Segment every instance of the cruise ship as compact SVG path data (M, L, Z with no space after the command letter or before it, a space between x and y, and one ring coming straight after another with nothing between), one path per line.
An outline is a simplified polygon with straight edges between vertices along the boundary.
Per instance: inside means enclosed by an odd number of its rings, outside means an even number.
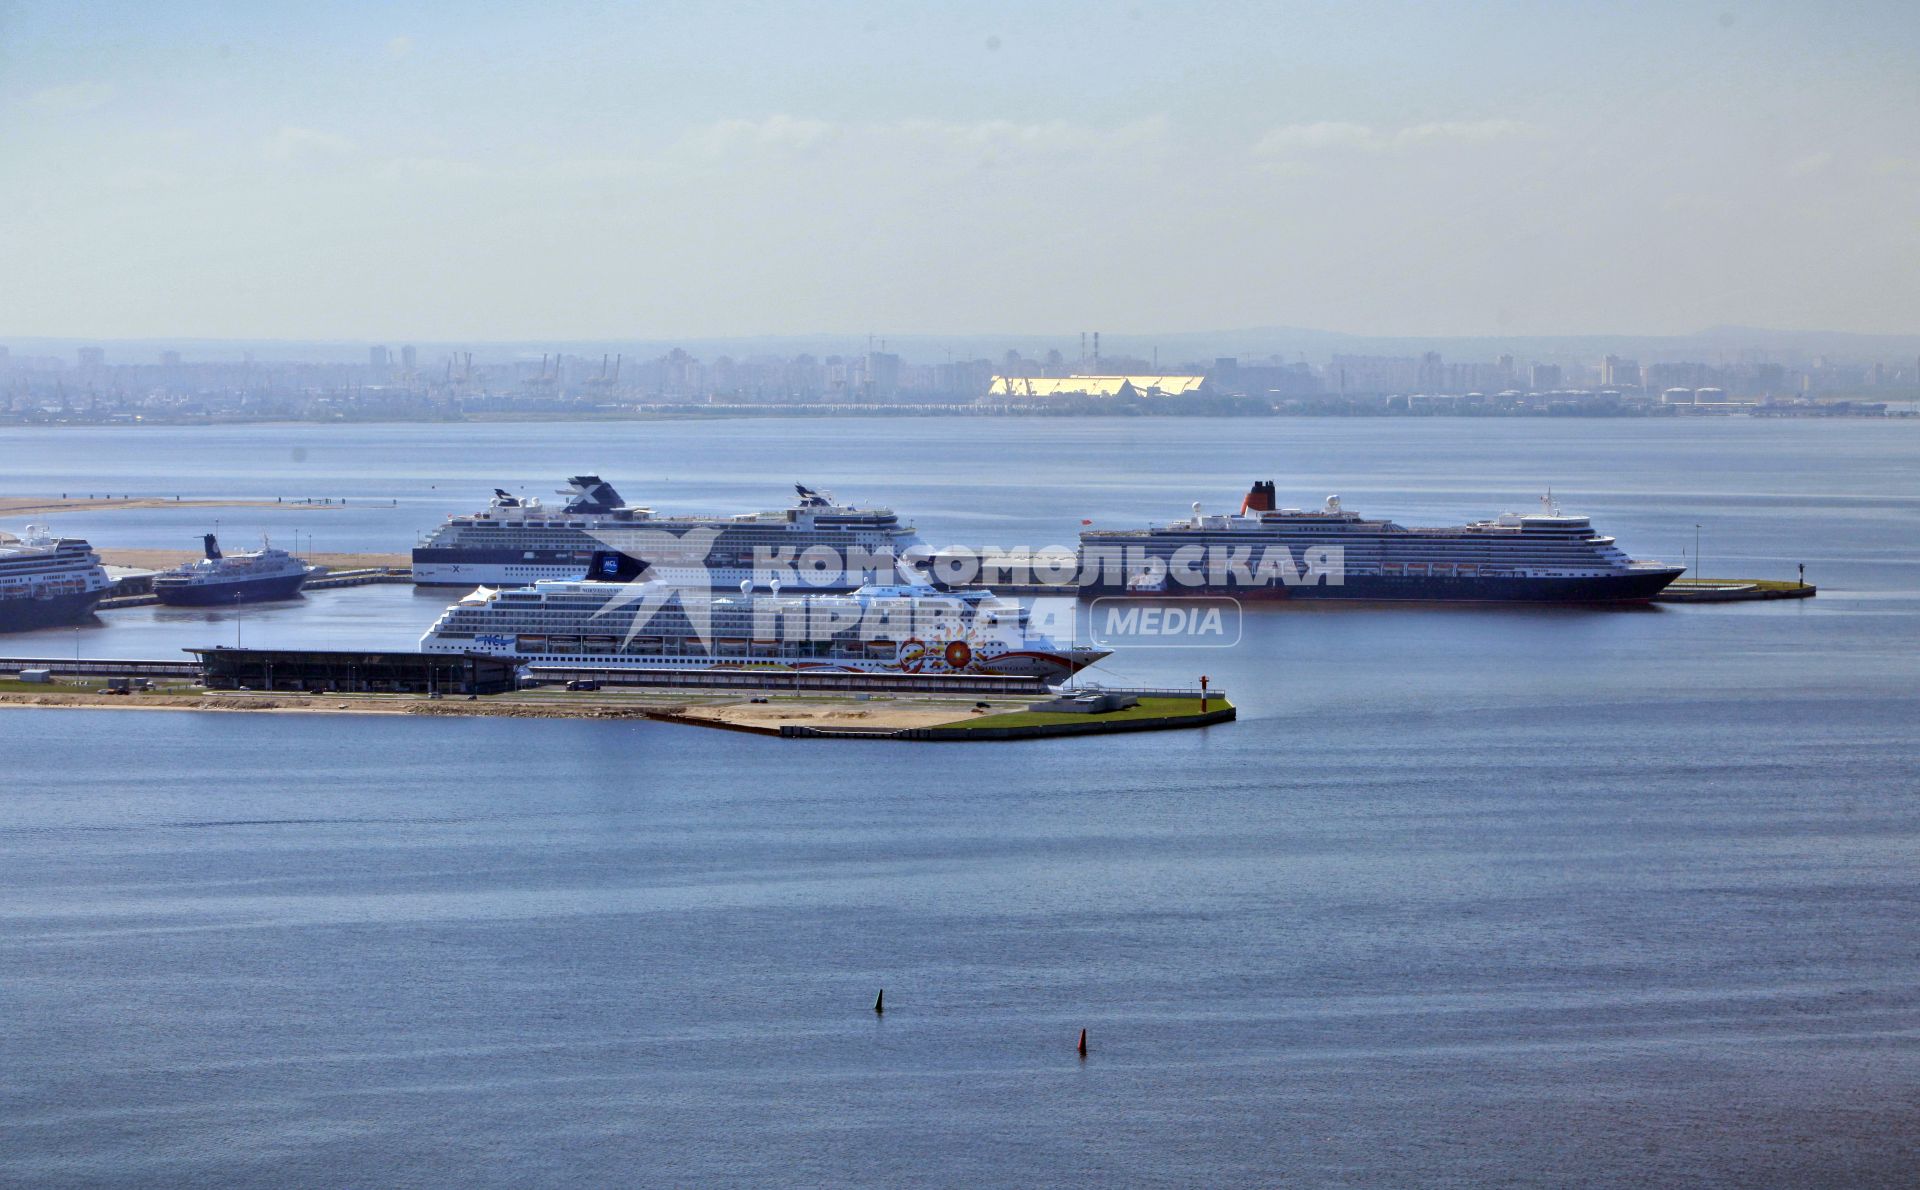
M69 538L53 538L43 527L29 526L23 538L13 540L0 533L0 633L74 624L88 618L113 585L86 540Z
M666 579L683 583L704 581L715 589L731 589L744 580L763 588L776 580L821 591L846 590L893 575L893 561L921 548L919 536L889 509L852 507L835 502L830 495L796 484L797 501L786 509L733 515L660 515L649 508L626 505L612 485L595 475L573 476L557 494L567 498L559 507L548 508L537 498L521 498L498 488L485 511L451 517L419 542L411 556L415 585L519 586L545 579L577 578L596 550L614 549L647 555ZM673 558L659 545L665 534L680 538L686 547Z
M302 586L319 569L263 541L261 550L224 556L214 534L203 535L204 557L156 575L153 586L154 594L162 604L180 606L207 606L292 598Z
M1549 494L1538 513L1511 513L1454 527L1418 528L1366 517L1343 507L1338 496L1328 496L1321 508L1278 508L1274 482L1258 481L1235 513L1204 514L1196 503L1191 517L1139 530L1086 530L1080 536L1081 591L1089 594L1385 601L1474 601L1548 603L1635 603L1649 600L1685 571L1681 566L1631 559L1584 516L1563 514Z
M606 668L756 668L886 673L1009 675L1061 681L1108 653L1059 641L1035 628L1023 606L983 590L939 591L905 568L889 584L867 584L845 593L754 591L747 579L736 595L645 578L648 564L616 551L595 553L585 575L507 590L479 588L447 609L420 640L423 651L488 654L521 663Z

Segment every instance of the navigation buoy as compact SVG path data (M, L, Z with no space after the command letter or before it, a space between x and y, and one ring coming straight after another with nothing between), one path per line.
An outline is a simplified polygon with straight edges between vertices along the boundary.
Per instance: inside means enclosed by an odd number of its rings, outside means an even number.
M1083 1027L1080 1033L1077 1049L1078 1054L1081 1058L1085 1058L1088 1052L1087 1039L1087 1029Z
M872 1010L877 1014L883 1014L885 1010L884 1007L884 989L882 988L877 996Z

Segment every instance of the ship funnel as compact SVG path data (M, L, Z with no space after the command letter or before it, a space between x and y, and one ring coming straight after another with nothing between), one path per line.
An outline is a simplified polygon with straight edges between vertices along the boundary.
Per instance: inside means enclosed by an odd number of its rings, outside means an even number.
M569 515L596 514L610 513L622 506L622 499L613 486L596 475L572 476L568 481L568 487L557 493L570 497L562 512Z
M219 560L222 556L215 534L205 534L203 538L205 557L210 560Z
M642 560L619 551L603 550L593 553L587 572L583 577L586 581L621 583L638 581L643 577L649 565Z
M1244 500L1241 509L1241 513L1274 511L1276 504L1276 488L1273 480L1255 481Z

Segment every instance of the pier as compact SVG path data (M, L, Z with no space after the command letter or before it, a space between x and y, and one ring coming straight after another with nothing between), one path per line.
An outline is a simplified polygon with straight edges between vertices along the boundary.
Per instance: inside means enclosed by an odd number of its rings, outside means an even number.
M438 653L221 648L189 649L195 660L0 658L0 706L542 718L644 719L788 739L881 739L905 741L983 742L1213 726L1235 720L1237 708L1217 690L1125 690L1085 687L1057 695L1037 679L970 675L915 675L724 669L673 671L544 670L530 686L516 680L512 666L500 658Z
M1676 580L1654 598L1654 602L1669 603L1710 603L1811 598L1817 594L1817 586L1802 582L1743 579L1694 579L1682 578Z

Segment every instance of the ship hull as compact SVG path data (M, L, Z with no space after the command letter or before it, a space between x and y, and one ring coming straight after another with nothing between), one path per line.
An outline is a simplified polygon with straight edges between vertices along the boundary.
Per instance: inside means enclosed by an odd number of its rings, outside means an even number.
M1566 604L1642 604L1654 598L1684 571L1675 568L1606 575L1555 577L1346 575L1342 584L1244 586L1240 585L1171 586L1163 590L1134 590L1122 585L1092 585L1082 590L1083 597L1137 597L1159 599L1224 596L1253 601L1487 603Z
M23 598L0 600L0 633L15 632L77 624L89 618L108 591L77 592L42 598Z
M489 652L517 664L603 670L638 669L682 669L702 671L764 670L887 674L907 676L983 676L1032 677L1050 681L1063 680L1108 654L1103 650L1017 650L980 659L977 663L956 669L936 663L922 664L892 660L815 662L799 658L737 658L710 656L623 654L617 658L569 653L542 654ZM423 641L425 652L473 652L470 642L439 644Z
M525 560L516 555L503 559L474 558L475 551L428 550L423 548L413 551L411 576L414 586L472 588L479 585L501 588L526 586L542 580L579 580L587 563L579 560L553 561ZM714 566L697 569L686 567L660 567L658 577L677 586L718 590L736 589L743 580L765 590L769 585L765 577L746 567ZM843 572L824 575L810 572L788 580L787 589L823 593L849 591L870 580L867 575L849 577Z
M174 586L156 584L154 593L160 603L171 606L225 606L242 603L289 599L298 594L308 575L303 572L269 578Z

